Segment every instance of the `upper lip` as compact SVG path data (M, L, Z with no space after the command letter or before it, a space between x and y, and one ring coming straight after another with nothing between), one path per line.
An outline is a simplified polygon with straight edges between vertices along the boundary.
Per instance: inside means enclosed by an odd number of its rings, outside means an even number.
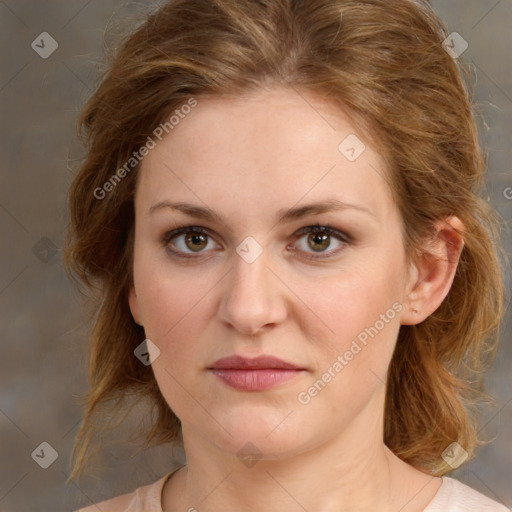
M251 358L235 355L220 359L208 368L211 369L224 369L247 370L277 369L294 370L302 370L302 368L273 356L267 355L262 355L255 358Z

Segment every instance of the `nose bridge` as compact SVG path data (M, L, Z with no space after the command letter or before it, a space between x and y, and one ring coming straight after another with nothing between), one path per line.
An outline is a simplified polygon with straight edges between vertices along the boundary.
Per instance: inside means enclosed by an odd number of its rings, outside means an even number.
M269 291L268 289L269 283L267 266L269 262L269 249L265 248L253 237L247 237L236 247L236 254L233 259L234 268L232 277L231 290L233 296L239 300L245 301L251 296L253 305L259 300L262 300Z
M223 320L229 323L241 332L254 333L266 324L276 322L279 317L278 307L276 303L277 283L273 282L276 278L268 267L270 260L270 252L251 237L247 237L236 249L233 259L233 269L228 280L227 286L225 290L220 313Z

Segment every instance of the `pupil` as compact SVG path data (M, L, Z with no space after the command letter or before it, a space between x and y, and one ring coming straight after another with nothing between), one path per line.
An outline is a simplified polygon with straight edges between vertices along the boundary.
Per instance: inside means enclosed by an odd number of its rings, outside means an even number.
M192 243L192 247L189 247L193 250L198 250L202 248L200 245L199 247L195 244L201 244L202 241L204 246L204 235L198 234L193 234L187 237L187 241L189 241Z
M323 241L324 242L325 242L329 236L330 235L320 234L315 234L314 236L313 234L314 243L317 245L321 245ZM324 244L326 243L322 244L324 245L323 248L329 247L327 246L330 244Z

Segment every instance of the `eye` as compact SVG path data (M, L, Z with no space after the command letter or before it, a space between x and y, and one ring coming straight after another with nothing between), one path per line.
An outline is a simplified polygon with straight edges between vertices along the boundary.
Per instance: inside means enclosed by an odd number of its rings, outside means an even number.
M181 258L195 258L194 253L201 253L210 245L208 239L211 237L206 229L196 226L187 226L178 228L169 232L165 233L162 239L162 243L167 250L174 256ZM171 249L171 245L177 248L177 250Z
M350 237L344 233L328 225L322 226L318 225L306 227L297 232L296 235L309 235L305 240L305 245L302 244L301 252L309 253L304 257L307 259L321 259L331 257L341 251L346 245L351 243ZM339 242L338 248L333 250L327 251L327 250L332 244L332 239L334 236ZM313 253L308 252L308 249L312 249ZM299 240L303 238L304 237L300 237Z
M295 238L303 239L307 233L306 245L299 252L309 253L308 248L312 248L314 252L302 257L306 259L321 259L330 257L339 252L348 244L351 243L351 238L344 233L327 225L315 225L303 228L294 234ZM206 229L198 226L185 226L165 233L162 238L162 244L170 254L179 258L188 259L197 257L209 247L209 241L212 237ZM338 240L339 244L338 248L330 251L325 251L332 245L331 238L334 237ZM175 247L177 250L170 248Z

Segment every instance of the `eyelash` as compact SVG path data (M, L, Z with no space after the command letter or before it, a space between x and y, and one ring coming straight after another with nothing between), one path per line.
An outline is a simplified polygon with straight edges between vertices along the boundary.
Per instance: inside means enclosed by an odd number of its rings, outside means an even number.
M307 226L296 232L294 236L300 239L303 235L311 233L327 235L336 237L343 245L337 249L329 252L327 256L321 256L315 255L303 256L304 259L311 260L319 260L331 258L343 249L345 245L353 243L351 237L328 224ZM197 226L184 226L165 233L161 239L162 244L173 256L184 259L194 259L200 257L200 255L196 256L169 249L168 245L171 240L181 234L195 233L205 235L212 238L208 230Z

